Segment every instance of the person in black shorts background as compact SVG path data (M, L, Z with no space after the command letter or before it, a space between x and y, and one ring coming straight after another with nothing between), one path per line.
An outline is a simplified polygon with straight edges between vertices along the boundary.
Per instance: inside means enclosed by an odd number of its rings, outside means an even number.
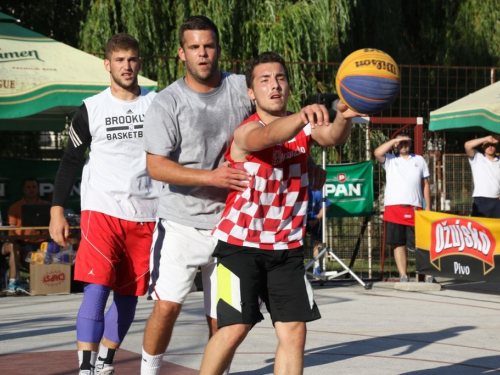
M490 135L485 137L474 139L466 142L464 146L470 164L474 182L473 203L471 216L477 217L500 218L500 159L496 154L498 143L497 137ZM483 153L479 152L474 148L481 146Z
M412 142L410 137L404 133L400 133L374 150L374 155L386 172L386 184L384 198L384 219L386 227L386 244L394 245L394 257L399 273L401 282L408 282L406 250L415 250L415 211L423 209L425 201L425 210L430 210L431 205L428 167L423 157L410 152ZM426 276L425 282L433 282L432 276ZM397 151L396 155L391 153L394 146Z

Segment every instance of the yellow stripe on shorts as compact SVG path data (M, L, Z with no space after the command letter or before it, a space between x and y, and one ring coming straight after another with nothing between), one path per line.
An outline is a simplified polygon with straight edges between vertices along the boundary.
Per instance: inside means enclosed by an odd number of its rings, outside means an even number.
M240 278L234 275L231 271L221 264L219 264L217 268L217 281L218 285L217 290L217 303L221 299L241 313L241 303L240 282Z

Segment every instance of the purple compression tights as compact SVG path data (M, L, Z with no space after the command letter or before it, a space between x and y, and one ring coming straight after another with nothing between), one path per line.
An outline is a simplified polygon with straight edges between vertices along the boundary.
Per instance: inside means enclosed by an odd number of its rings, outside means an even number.
M114 293L114 300L104 318L104 311L110 292L110 287L94 284L89 284L84 289L84 296L77 318L77 340L83 342L97 343L101 341L104 333L105 338L116 343L120 343L124 338L133 321L135 313L137 301L137 296L125 296Z

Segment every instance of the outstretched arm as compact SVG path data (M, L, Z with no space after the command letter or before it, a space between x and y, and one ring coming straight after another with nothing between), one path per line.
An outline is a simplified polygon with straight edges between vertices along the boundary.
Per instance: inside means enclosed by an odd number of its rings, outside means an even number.
M350 109L340 100L337 105L337 113L333 122L328 126L317 126L312 128L311 133L312 138L321 146L327 147L343 145L347 140L350 134L352 126L352 117L365 116Z
M250 122L240 127L235 131L233 144L231 148L231 155L235 161L244 161L244 157L252 152L258 151L289 140L298 134L304 126L311 123L311 135L312 139L322 146L326 147L344 144L350 134L352 124L350 119L361 115L351 110L343 103L339 101L337 115L333 123L329 124L329 116L328 111L324 105L316 104L309 105L303 108L298 113L280 118L264 126L258 122Z
M246 156L253 152L261 150L289 140L296 136L302 129L305 126L309 123L316 125L327 125L329 120L328 117L328 112L325 105L313 104L302 108L300 112L279 118L264 126L257 121L249 122L239 127L234 134L234 140L231 149L231 157L236 161L244 161Z

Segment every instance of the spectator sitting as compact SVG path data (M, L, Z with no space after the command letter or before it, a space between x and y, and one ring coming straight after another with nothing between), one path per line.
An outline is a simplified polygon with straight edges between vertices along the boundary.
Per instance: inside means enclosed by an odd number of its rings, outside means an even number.
M1 245L0 249L1 249L0 253L4 256L9 256L9 263L8 267L9 271L9 283L5 291L9 294L13 294L15 291L16 282L18 275L17 270L19 251L15 244L10 242L6 242ZM0 213L0 226L3 225L2 221L1 212ZM4 271L7 272L7 270Z
M17 290L23 290L18 284L17 279L18 263L22 264L25 268L29 267L25 259L28 253L32 251L37 251L42 240L33 239L21 240L11 241L2 245L2 254L9 253L15 255L16 271L15 274L12 268L12 260L10 260L10 267L11 275L9 276L10 280L8 288L9 293L13 293ZM50 203L39 198L39 183L37 179L29 177L23 181L23 198L17 202L11 205L8 211L8 223L17 227L22 227L22 212L21 208L24 204L41 203ZM34 235L41 234L45 231L37 230L14 230L9 232L13 235Z
M15 294L16 290L19 286L17 282L18 276L19 252L19 247L16 243L10 242L4 242L1 247L1 254L4 256L9 256L9 282L7 287L4 291L8 294Z

